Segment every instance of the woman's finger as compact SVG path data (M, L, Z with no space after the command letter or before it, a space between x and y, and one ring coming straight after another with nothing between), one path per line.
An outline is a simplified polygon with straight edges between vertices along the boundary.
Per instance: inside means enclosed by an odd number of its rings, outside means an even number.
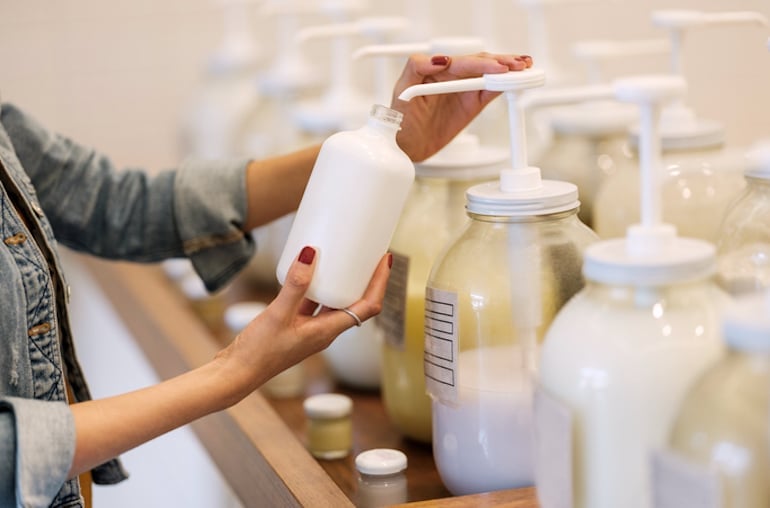
M312 279L316 261L316 251L313 247L305 246L294 260L292 264L287 272L283 286L274 300L271 302L270 306L284 321L292 321L297 314L299 314L303 307L308 305L305 295Z

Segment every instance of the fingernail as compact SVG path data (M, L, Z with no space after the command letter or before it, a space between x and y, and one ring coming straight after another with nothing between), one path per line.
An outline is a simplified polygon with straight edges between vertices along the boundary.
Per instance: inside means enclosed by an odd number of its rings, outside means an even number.
M388 257L387 261L389 269L392 268L393 262L393 257L392 253L388 253Z
M521 55L520 57L526 61L530 64L532 63L532 57L528 55Z
M312 264L316 253L315 249L309 246L305 246L301 251L298 259L302 263L307 265Z
M431 59L431 64L438 66L444 66L448 65L450 60L448 56L438 55L437 56L433 56Z

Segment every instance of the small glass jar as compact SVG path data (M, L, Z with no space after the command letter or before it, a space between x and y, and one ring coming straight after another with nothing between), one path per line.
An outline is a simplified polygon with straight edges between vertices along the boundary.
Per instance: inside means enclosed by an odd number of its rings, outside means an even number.
M329 460L343 458L349 454L352 447L352 423L351 419L352 399L342 394L327 393L310 396L304 401L303 408L308 419L308 449L315 458Z
M357 455L355 461L356 468L359 472L358 481L358 488L356 504L357 508L377 508L402 504L408 502L407 481L405 471L407 467L407 457L403 452L393 449L371 449Z
M770 504L770 388L770 294L754 294L736 300L737 304L723 321L723 331L729 352L696 382L681 407L670 437L670 450L707 479L714 478L719 487L710 500L714 506L725 508L767 508ZM681 481L681 476L666 478L666 482ZM692 485L687 474L685 485ZM701 497L705 496L708 489L702 489Z

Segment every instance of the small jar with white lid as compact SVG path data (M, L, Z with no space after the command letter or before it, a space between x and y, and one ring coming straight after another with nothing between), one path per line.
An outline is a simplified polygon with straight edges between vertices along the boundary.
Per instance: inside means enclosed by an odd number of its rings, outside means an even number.
M358 493L356 505L359 508L376 508L406 503L408 501L407 482L405 471L407 467L407 457L403 452L393 449L371 449L357 455L354 463L359 473L358 482Z
M352 447L352 423L351 419L352 405L352 400L344 394L325 393L311 396L304 400L303 408L308 419L307 444L309 450L314 457L329 460L342 458L348 455Z
M305 368L303 363L298 363L277 374L261 385L260 390L264 395L274 399L297 397L304 393L305 383ZM257 316L267 308L267 304L257 301L243 301L232 304L225 310L224 317L225 324L233 334L237 334Z

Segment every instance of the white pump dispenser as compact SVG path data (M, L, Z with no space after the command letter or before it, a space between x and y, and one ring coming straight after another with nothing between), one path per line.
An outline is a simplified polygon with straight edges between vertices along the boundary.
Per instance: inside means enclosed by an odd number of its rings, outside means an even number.
M701 240L676 237L676 228L661 221L661 171L659 123L661 104L683 97L686 86L681 78L666 75L620 79L614 84L616 98L640 105L641 222L628 228L626 238L600 241L586 248L583 269L587 284L557 315L545 337L540 363L539 388L535 403L538 459L537 487L541 507L570 506L577 508L651 508L648 459L654 448L664 445L674 415L692 381L722 353L719 316L728 299L711 281L715 259L713 246Z
M663 213L667 221L675 225L683 235L716 242L718 229L728 205L740 192L744 185L742 174L744 149L735 150L725 146L725 130L720 122L699 118L694 110L686 105L682 97L662 109L660 131L664 162L668 176L663 188ZM607 180L598 192L592 225L599 235L605 238L621 236L628 225L638 220L637 211L628 205L636 201L638 186L635 171L637 164L633 158L619 166L614 177ZM686 30L736 24L767 26L767 20L761 14L749 11L708 13L696 11L674 10L659 10L652 13L653 24L669 31L672 50L671 59L671 73L683 78L683 60L682 43ZM633 128L629 140L632 148L638 147L638 135Z
M432 399L434 460L444 483L453 494L458 495L530 485L533 480L531 421L532 378L538 341L556 309L580 287L580 253L596 236L577 219L577 189L573 184L541 179L539 169L528 164L525 124L519 102L522 92L545 84L545 72L532 68L523 71L485 75L479 78L416 85L405 90L399 98L405 100L421 95L480 90L501 91L508 101L511 164L500 171L498 180L473 186L466 193L469 222L460 235L434 263L425 293L425 338L424 365L427 389Z
M261 102L253 83L262 59L262 51L256 43L250 22L257 0L218 0L218 4L222 12L224 29L221 41L207 63L201 82L192 100L191 108L183 119L182 132L183 145L182 150L187 155L211 159L231 157L238 153L237 141L238 131L252 109Z
M319 39L332 39L330 78L330 85L319 100L303 101L297 104L292 115L294 120L301 129L320 136L325 136L340 130L351 129L365 120L365 112L372 102L372 98L361 93L354 79L352 71L352 40L354 36L363 36L377 40L404 31L408 26L408 19L401 17L370 17L347 22L307 27L296 34L297 45L304 45Z

